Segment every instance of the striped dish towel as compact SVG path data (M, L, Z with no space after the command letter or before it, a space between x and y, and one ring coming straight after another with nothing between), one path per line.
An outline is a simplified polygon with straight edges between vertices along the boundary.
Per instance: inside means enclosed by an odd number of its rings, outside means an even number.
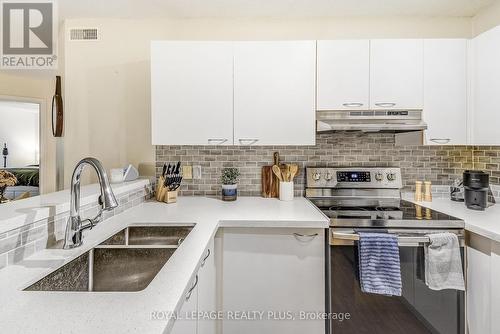
M359 233L358 253L359 255L359 271L361 290L366 293L372 293L386 295L401 296L402 290L401 274L398 241L398 236L387 233L364 233Z

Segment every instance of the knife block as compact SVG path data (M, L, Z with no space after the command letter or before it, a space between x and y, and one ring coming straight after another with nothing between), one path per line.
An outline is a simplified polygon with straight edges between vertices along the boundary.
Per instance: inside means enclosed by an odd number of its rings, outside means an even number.
M158 184L156 190L156 195L155 197L157 201L167 203L173 203L177 202L177 200L178 190L172 191L168 191L168 189L164 186L164 182L165 180L163 176L161 176L158 181Z
M174 191L167 191L165 194L163 201L164 202L168 204L172 203L176 203L177 201L177 197L178 191L176 190Z

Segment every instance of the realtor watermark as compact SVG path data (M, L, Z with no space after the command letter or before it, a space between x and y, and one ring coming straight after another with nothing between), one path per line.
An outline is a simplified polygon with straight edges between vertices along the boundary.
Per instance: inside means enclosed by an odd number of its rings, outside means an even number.
M245 321L258 321L262 320L281 321L303 321L332 320L341 322L351 320L351 314L342 312L327 313L323 312L312 312L302 311L298 312L286 311L210 311L204 312L200 311L184 312L158 311L160 310L150 312L150 320L164 321L173 320L222 320Z
M1 0L0 4L1 30L1 48L0 52L1 56L0 67L4 69L57 69L57 44L58 22L56 14L56 3L52 0Z

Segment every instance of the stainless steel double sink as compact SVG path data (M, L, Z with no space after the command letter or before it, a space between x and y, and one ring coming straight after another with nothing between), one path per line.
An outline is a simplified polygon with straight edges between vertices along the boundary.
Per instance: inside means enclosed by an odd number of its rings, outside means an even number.
M194 225L159 226L143 225L132 225L120 231L89 251L49 274L37 282L27 287L24 291L84 291L88 292L97 291L110 291L123 292L140 291L146 288L190 232Z

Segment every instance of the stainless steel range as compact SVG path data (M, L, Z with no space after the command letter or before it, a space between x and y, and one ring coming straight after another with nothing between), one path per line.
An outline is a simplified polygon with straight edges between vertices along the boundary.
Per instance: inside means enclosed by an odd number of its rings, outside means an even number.
M465 330L464 302L465 298L464 292L453 290L436 291L429 289L425 283L424 254L424 246L429 240L427 234L441 232L451 232L457 235L461 244L462 260L465 255L463 251L464 239L464 221L401 199L402 177L400 168L353 168L306 168L306 197L331 219L329 238L330 245L328 257L329 265L327 283L329 311L334 315L330 321L329 327L330 333L338 334L349 333L418 333L463 334ZM398 235L400 249L401 271L404 294L400 297L390 297L362 293L359 284L357 242L361 231L381 231ZM351 315L348 320L346 314Z

